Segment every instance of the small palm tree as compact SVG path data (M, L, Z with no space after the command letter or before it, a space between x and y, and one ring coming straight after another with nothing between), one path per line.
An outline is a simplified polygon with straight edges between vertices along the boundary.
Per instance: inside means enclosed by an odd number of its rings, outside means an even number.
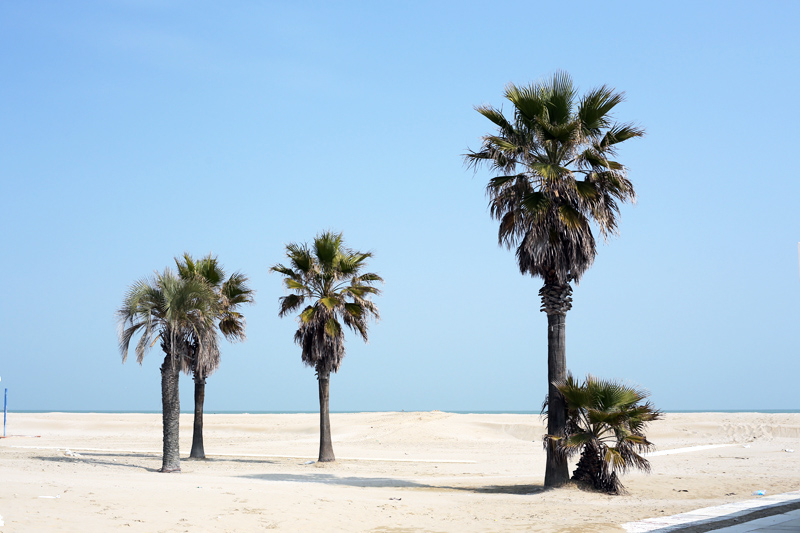
M579 383L569 373L567 378L556 384L557 392L565 400L567 411L566 431L561 435L545 435L545 443L552 443L556 450L566 458L580 452L580 459L573 474L573 480L611 494L618 494L624 490L618 476L630 469L635 468L650 472L650 464L641 454L651 450L653 445L646 438L643 432L647 423L662 417L662 413L654 408L650 402L640 403L650 395L647 391L627 385L619 381L603 380L588 375L583 383Z
M636 200L633 185L627 178L625 168L613 158L620 143L643 135L643 130L628 124L615 124L610 114L625 95L605 86L593 90L579 98L569 75L560 71L550 79L525 87L508 84L504 95L513 105L513 119L507 119L500 110L487 105L475 108L498 128L496 135L485 135L480 151L470 151L465 157L466 163L474 168L485 165L500 174L489 181L487 188L491 215L499 221L499 243L515 249L520 273L542 278L543 286L539 292L542 303L541 310L548 316L548 385L566 378L565 315L571 308L572 281L577 283L592 263L596 254L596 245L591 225L595 224L604 238L617 232L618 203ZM544 486L559 486L569 479L568 466L554 450L548 449ZM563 432L565 423L564 407L551 384L549 389L548 432L554 435Z
M226 281L224 268L219 264L217 257L211 254L196 261L188 253L184 253L183 259L175 258L179 276L183 279L198 279L208 284L218 298L218 314L215 318L219 329L229 342L245 341L245 318L238 310L240 305L252 303L254 291L248 287L248 277L238 272L234 273ZM206 378L218 369L220 362L219 352L215 353L213 358L202 358L194 345L186 366L191 370L195 386L194 397L195 401L194 414L193 441L190 454L190 458L205 458L203 438L203 412Z
M180 472L179 439L179 372L186 369L186 362L192 358L205 361L219 359L215 319L219 313L217 296L207 283L199 279L182 279L168 269L148 279L139 280L130 287L121 307L117 312L119 323L119 343L123 364L126 360L131 339L137 334L141 334L135 349L137 362L141 364L147 350L159 340L165 356L161 369L162 385L163 454L161 472Z
M320 413L320 444L318 462L335 461L331 438L329 412L329 384L331 372L337 372L345 354L343 324L352 330L366 342L368 338L368 322L371 317L379 320L379 310L368 296L380 294L374 283L384 281L375 273L360 273L373 254L354 251L345 247L341 233L323 232L316 237L311 245L291 243L285 247L290 266L279 264L272 267L270 271L284 274L285 287L293 293L280 298L279 317L283 316L303 308L298 317L299 326L293 339L302 349L302 361L316 370L319 389Z

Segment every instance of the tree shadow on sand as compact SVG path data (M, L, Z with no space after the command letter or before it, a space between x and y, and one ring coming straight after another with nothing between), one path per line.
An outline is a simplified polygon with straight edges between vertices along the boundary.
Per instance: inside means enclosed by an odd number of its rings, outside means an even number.
M506 494L529 495L546 491L542 484L485 485L439 485L422 483L403 479L380 477L366 477L346 476L342 477L330 474L321 473L303 474L279 474L256 474L241 476L247 478L268 481L312 483L358 487L372 487L418 489L433 491L462 491L486 494Z
M147 467L137 464L108 460L102 460L93 458L93 456L98 456L107 459L114 457L125 457L118 455L113 455L86 453L81 453L76 456L66 456L62 457L56 456L40 456L36 458L40 460L59 463L81 463L114 467L120 467L137 469L141 469L147 471L156 472L160 469ZM144 456L138 453L135 457L150 459L157 456Z
M542 484L516 484L512 485L499 485L472 487L465 486L463 487L452 487L453 490L463 490L477 493L492 494L505 494L530 495L544 492L550 490L545 488Z
M211 457L208 456L204 458L182 458L182 462L184 460L193 462L214 463L223 463L227 462L249 464L282 464L282 461L274 459L246 458L239 458L215 456Z
M311 483L352 486L355 487L391 487L398 488L402 487L431 488L431 486L411 481L391 478L380 478L348 476L344 477L321 473L305 474L277 474L254 474L241 476L247 478L268 481Z

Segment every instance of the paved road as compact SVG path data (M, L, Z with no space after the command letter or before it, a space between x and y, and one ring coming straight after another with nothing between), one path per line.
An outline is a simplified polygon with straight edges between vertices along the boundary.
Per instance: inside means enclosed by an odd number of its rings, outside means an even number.
M738 525L712 530L718 533L777 533L800 532L800 510L795 510L782 514L763 518L755 520Z
M629 533L702 533L714 531L720 533L755 533L800 532L800 490L787 493L768 496L711 507L671 516L653 518L622 524L623 528ZM747 520L748 516L756 519L738 523L739 520ZM764 518L754 518L753 514Z

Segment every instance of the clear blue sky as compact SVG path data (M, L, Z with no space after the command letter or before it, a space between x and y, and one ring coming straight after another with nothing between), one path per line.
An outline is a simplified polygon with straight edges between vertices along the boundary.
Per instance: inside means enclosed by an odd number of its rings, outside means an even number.
M793 162L800 144L798 98L800 51L798 2L539 3L531 2L346 2L335 5L312 3L128 1L0 3L0 250L0 373L13 409L78 410L160 410L160 353L156 345L142 366L120 363L114 314L131 282L170 265L175 255L216 253L227 268L250 275L258 303L246 310L248 341L223 346L223 366L208 382L206 410L316 410L318 403L314 370L304 367L292 338L295 320L276 316L282 280L267 269L283 259L284 243L309 240L322 229L342 230L349 246L375 252L370 268L385 277L381 322L372 326L369 345L348 336L347 355L330 391L332 410L538 410L546 390L546 316L539 311L540 280L519 275L512 252L499 248L483 191L491 173L466 171L461 156L493 128L472 106L501 104L505 83L528 84L563 68L583 91L606 83L628 94L616 117L646 127L647 137L627 143L618 159L628 166L641 201L622 209L621 236L600 247L597 261L574 292L574 307L567 317L567 362L573 373L625 378L650 389L657 406L666 409L800 409L800 280L797 243L800 238L800 183ZM192 382L181 380L183 409L191 409Z

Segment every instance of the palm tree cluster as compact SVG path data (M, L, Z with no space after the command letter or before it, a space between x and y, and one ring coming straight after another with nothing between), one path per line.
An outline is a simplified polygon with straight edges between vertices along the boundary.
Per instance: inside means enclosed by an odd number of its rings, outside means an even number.
M635 193L624 166L613 159L621 142L644 135L643 130L632 125L614 123L611 113L625 96L604 85L579 96L568 73L557 72L553 77L528 86L507 85L504 96L513 104L513 116L509 118L492 106L479 106L475 109L497 127L497 133L484 136L481 148L465 155L466 164L476 169L483 164L498 173L487 185L490 213L499 222L498 243L514 250L521 273L541 278L544 283L539 293L548 321L548 434L563 434L566 422L566 411L554 384L566 378L565 317L572 305L572 282L577 283L592 263L596 254L596 243L592 229L592 223L604 238L616 233L620 202L635 201ZM545 486L558 486L570 479L566 461L551 446L548 450Z
M245 320L239 309L241 305L253 303L253 292L245 275L237 272L227 278L217 258L211 254L198 260L187 253L175 259L177 274L170 269L135 283L130 288L118 312L120 347L124 364L133 336L140 334L135 350L140 365L147 350L160 340L165 357L162 367L162 395L163 441L162 472L179 472L179 375L181 371L193 376L195 387L194 429L190 458L204 458L203 429L203 410L206 380L220 365L219 333L232 342L245 340ZM320 462L335 461L331 439L329 409L330 374L337 372L345 355L344 328L349 328L367 342L369 320L379 318L379 310L370 297L381 293L375 284L383 281L379 275L363 271L372 253L355 251L345 247L342 233L321 232L311 244L290 244L285 247L290 266L275 265L270 270L285 275L284 285L292 293L280 299L280 317L301 309L295 340L301 347L302 362L316 370L319 387L320 413Z
M212 254L196 262L186 253L182 260L176 259L178 274L168 269L149 278L139 280L130 287L118 312L120 348L124 364L132 338L139 333L140 337L135 347L136 361L141 364L148 349L159 341L165 356L161 369L162 379L162 403L163 441L162 472L180 472L179 443L179 375L181 371L192 374L195 382L195 428L191 457L204 458L202 435L202 416L206 377L218 368L220 361L218 329L230 340L244 340L244 318L238 311L239 305L253 302L253 292L248 286L247 276L237 273L224 280L225 272Z
M624 490L617 474L621 474L632 468L650 471L650 464L641 454L651 450L653 445L648 441L643 432L647 424L662 417L662 413L649 402L642 403L649 395L648 391L617 381L599 379L590 375L581 384L569 373L566 379L556 383L557 392L566 403L567 421L564 433L559 435L544 435L545 443L551 443L560 454L567 458L580 452L580 459L572 476L572 480L607 493L618 494Z
M647 392L612 381L598 380L590 376L580 385L566 371L565 318L572 305L572 288L592 264L597 253L595 231L605 239L618 233L619 205L636 200L634 188L616 154L621 143L644 135L642 128L614 121L612 114L625 96L604 84L580 96L569 75L559 71L549 78L527 86L507 85L504 95L514 108L510 117L490 105L477 106L476 110L494 124L496 132L482 137L481 149L465 154L465 163L476 170L484 165L497 174L486 186L491 216L499 221L498 244L514 249L520 273L542 278L541 311L548 315L548 377L545 487L559 486L569 480L567 457L580 451L581 457L573 478L609 493L623 490L617 475L630 467L649 468L641 453L651 446L642 433L645 424L661 416L649 403L641 404ZM164 454L162 471L178 471L178 377L180 370L192 374L195 385L195 425L191 457L203 457L202 414L206 378L219 367L218 332L232 342L245 339L245 323L238 306L254 301L247 277L238 272L227 278L216 257L211 255L196 261L188 253L176 261L177 275L168 270L132 285L119 311L120 345L124 361L133 335L142 334L134 350L140 363L147 349L160 340L165 356L161 369L164 430ZM287 265L276 264L269 270L283 275L287 295L279 298L279 317L298 312L294 341L300 346L302 362L317 371L320 408L320 461L334 461L329 414L330 375L339 369L345 354L345 327L367 342L369 321L379 319L378 309L370 298L381 293L375 285L383 280L379 275L363 271L372 254L346 248L341 234L325 230L310 243L286 244Z

